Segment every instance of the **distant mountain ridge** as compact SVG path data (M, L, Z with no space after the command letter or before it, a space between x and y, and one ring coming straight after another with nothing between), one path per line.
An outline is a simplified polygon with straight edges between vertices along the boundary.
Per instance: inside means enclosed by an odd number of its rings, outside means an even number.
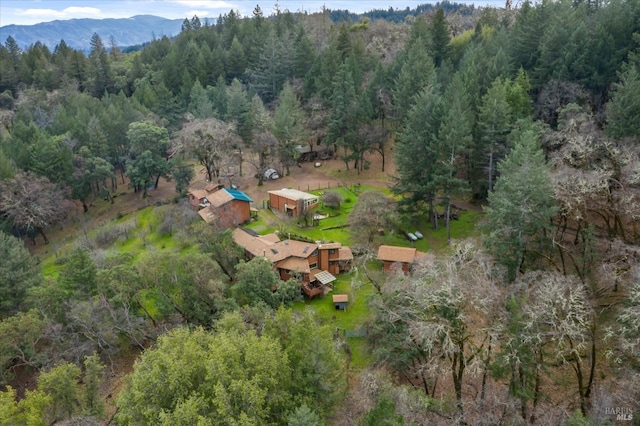
M119 48L142 44L163 36L175 36L180 33L184 19L172 20L151 15L138 15L130 18L116 19L112 18L104 19L81 19L59 20L31 25L9 25L0 27L0 43L4 44L8 37L12 36L20 47L24 49L39 41L52 50L62 39L70 47L85 51L90 50L90 40L94 32L98 34L107 48L110 44L111 35Z

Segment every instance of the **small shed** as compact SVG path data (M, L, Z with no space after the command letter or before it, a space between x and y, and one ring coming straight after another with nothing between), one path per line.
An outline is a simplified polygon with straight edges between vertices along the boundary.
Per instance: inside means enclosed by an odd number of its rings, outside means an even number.
M346 294L337 294L332 296L335 309L338 310L346 310L348 302L348 295Z
M387 273L392 272L395 268L395 266L400 266L402 271L407 275L410 271L411 267L417 259L425 255L425 253L419 251L414 248L402 247L395 246L381 245L378 250L378 260L383 261L383 271Z

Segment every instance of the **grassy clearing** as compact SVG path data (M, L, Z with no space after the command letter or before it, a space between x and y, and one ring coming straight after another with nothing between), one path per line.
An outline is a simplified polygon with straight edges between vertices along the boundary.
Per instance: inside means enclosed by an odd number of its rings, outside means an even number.
M150 250L172 250L186 253L197 248L190 247L184 248L181 242L170 233L158 233L162 221L163 215L172 205L150 206L112 220L76 238L69 238L62 242L52 244L52 250L45 252L41 252L39 256L40 265L44 276L55 278L64 264L64 259L77 245L81 244L93 249L105 249L124 254L130 254L134 263L139 259L141 255Z
M281 225L281 221L270 209L265 209L258 212L257 220L252 221L242 227L254 230L260 234L267 234L272 233L280 229Z
M345 337L350 347L352 355L351 365L355 368L363 368L371 363L371 357L366 346L365 338L362 334L362 328L369 316L368 301L375 291L369 283L355 290L351 285L353 273L339 275L335 283L334 290L330 293L323 297L319 297L294 304L293 310L300 311L310 307L315 311L324 324L328 324ZM346 294L350 297L346 311L336 310L331 297L336 294Z
M445 221L440 219L438 229L434 230L431 226L426 215L422 215L412 219L404 220L401 225L402 229L408 232L420 231L424 235L424 239L419 240L414 243L414 247L421 251L430 251L438 253L448 248L446 225ZM468 210L460 212L458 220L451 220L451 239L458 240L473 237L478 235L476 225L482 217L481 213L476 211ZM396 235L390 237L385 244L409 247L411 244L404 235Z
M373 361L373 358L368 347L365 337L348 337L347 339L351 352L352 356L351 361L351 367L357 369L363 369L371 365Z

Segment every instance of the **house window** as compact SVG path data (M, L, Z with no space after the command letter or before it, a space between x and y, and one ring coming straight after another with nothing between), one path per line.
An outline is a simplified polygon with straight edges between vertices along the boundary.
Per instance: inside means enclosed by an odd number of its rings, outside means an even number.
M312 269L317 268L317 263L313 263L309 265L309 268Z
M316 249L312 252L311 256L317 256L318 254L318 249Z
M336 249L329 249L329 254L332 255L330 254L334 254L336 253Z

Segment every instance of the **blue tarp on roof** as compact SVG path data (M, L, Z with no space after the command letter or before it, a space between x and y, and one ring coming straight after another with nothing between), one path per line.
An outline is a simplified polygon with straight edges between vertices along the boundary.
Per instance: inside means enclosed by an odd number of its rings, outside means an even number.
M229 189L225 188L224 190L228 192L233 198L233 199L238 200L250 202L254 201L248 196L246 194L239 190L233 189Z

